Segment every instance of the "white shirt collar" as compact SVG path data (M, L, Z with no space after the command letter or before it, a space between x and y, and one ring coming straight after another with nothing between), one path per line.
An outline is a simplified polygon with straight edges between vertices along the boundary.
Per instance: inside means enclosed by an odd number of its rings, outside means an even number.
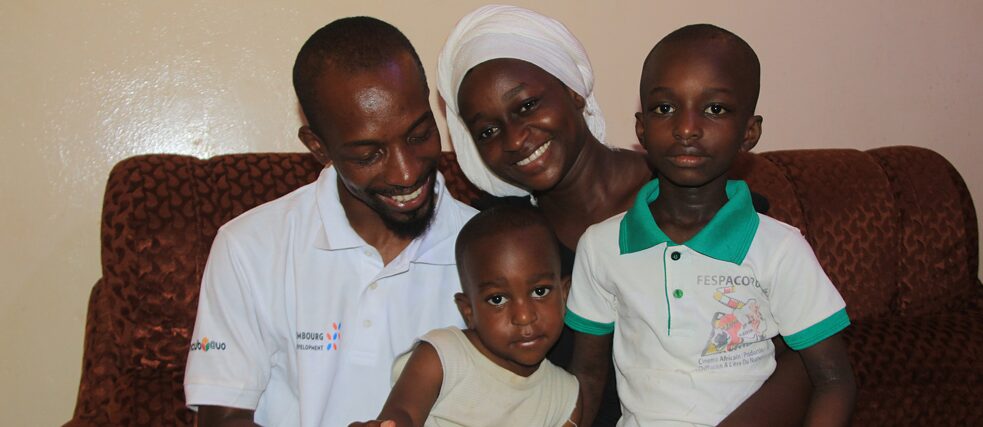
M442 265L455 265L454 246L457 234L467 218L456 218L459 214L459 209L455 209L455 201L446 189L443 176L438 172L435 187L436 200L434 216L429 228L408 245L404 252L409 251L407 259L412 262ZM317 248L328 250L338 250L365 247L369 246L350 225L343 207L340 202L338 190L338 175L332 165L323 169L316 182L316 202L321 220L322 228L314 243Z

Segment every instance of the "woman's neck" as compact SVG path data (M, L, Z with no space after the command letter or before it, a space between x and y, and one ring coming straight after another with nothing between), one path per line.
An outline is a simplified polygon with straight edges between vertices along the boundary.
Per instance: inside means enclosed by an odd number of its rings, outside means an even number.
M556 186L545 192L534 194L537 199L537 204L541 208L563 244L573 249L580 236L587 227L610 217L625 210L630 206L635 194L651 177L651 172L646 163L644 156L638 153L613 149L603 145L591 136L582 149L570 170Z

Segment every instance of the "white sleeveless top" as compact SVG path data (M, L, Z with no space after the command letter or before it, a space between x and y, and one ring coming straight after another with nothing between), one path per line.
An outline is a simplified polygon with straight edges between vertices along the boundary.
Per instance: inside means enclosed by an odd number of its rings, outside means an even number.
M429 343L436 349L441 361L443 372L443 380L439 395L425 423L425 427L441 427L464 426L470 427L533 426L555 427L565 424L575 408L579 392L578 382L573 375L545 360L530 377L523 377L497 365L478 351L458 327L431 330L420 339ZM408 353L397 359L393 369L394 382L402 371L409 357Z

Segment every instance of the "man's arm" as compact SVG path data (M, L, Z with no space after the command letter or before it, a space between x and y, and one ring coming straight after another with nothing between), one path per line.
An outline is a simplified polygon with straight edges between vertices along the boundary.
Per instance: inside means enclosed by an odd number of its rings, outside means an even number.
M591 426L600 406L607 378L609 361L611 357L613 334L595 335L574 331L574 349L570 367L571 372L576 376L580 384L581 418L580 426Z
M259 426L253 420L254 411L244 409L203 405L199 407L198 416L198 427L248 427Z
M721 427L747 426L801 426L808 408L812 390L812 384L799 353L791 350L780 336L773 340L776 350L776 371L765 381L762 386L721 422Z
M856 386L846 347L841 338L840 333L839 333L800 351L801 355L813 384L813 392L805 422L806 426L845 426L849 425L856 394Z
M406 365L392 389L386 402L377 420L353 423L348 427L422 427L438 397L443 379L443 372L439 356L433 346L424 340L415 348Z

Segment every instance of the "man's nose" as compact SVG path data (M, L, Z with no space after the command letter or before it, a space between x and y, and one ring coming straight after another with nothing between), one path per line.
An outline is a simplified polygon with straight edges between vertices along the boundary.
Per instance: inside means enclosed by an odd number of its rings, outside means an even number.
M403 145L395 148L391 150L386 167L385 175L387 184L395 186L407 187L411 187L418 182L425 168L427 161L416 154L411 147Z

